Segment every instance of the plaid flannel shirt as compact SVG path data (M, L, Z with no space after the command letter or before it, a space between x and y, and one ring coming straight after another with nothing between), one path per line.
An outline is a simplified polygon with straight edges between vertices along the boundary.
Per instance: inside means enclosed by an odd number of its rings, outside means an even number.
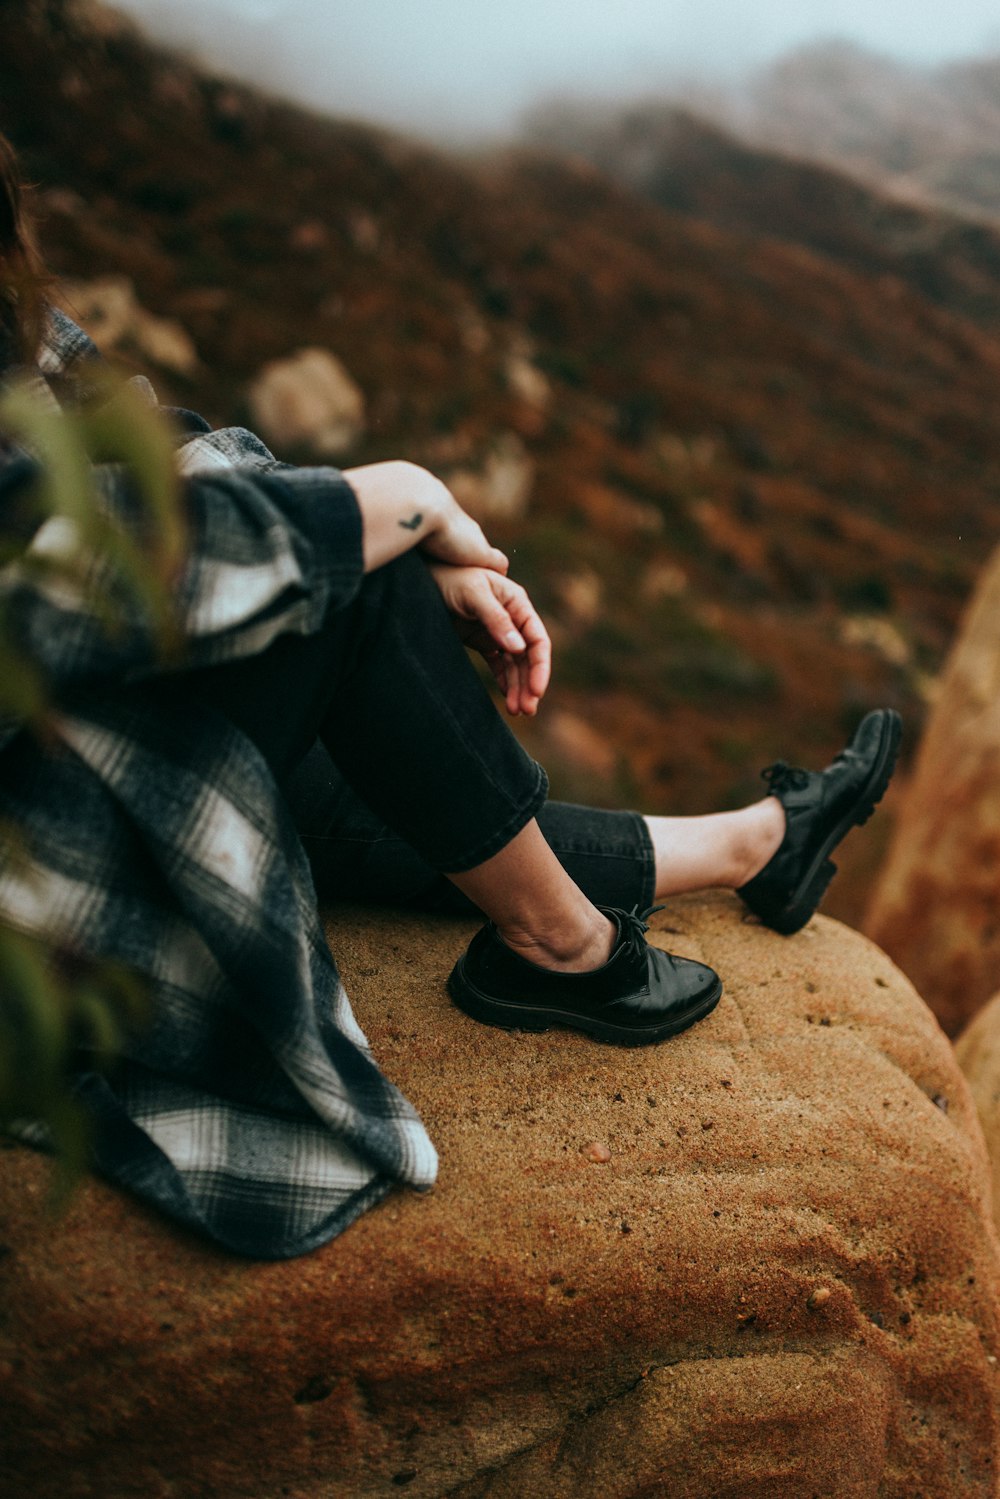
M268 1259L296 1255L331 1239L398 1182L427 1188L437 1174L435 1151L414 1109L380 1073L356 1022L322 932L308 863L280 792L256 747L223 716L184 706L183 693L166 694L149 627L138 614L112 635L74 599L11 563L0 571L0 607L20 646L40 665L54 690L56 747L41 745L14 724L0 724L0 822L17 828L29 850L28 866L0 848L0 920L85 954L127 963L150 983L154 1015L109 1077L83 1071L74 1086L95 1121L95 1165L108 1177L232 1250ZM361 518L351 488L336 470L284 466L248 431L204 428L179 444L190 545L175 597L185 641L184 663L195 668L255 655L283 632L314 633L327 611L350 601L362 579ZM54 312L37 382L47 393L84 387L94 345L65 316ZM120 471L111 467L95 470L100 499L118 514L128 510ZM0 461L0 504L31 474L24 454ZM47 545L44 524L29 545Z

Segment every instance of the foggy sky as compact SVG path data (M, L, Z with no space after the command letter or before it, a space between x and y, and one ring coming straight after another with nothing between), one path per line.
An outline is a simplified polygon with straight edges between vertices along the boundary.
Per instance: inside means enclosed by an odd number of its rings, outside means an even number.
M506 130L541 96L562 92L607 97L685 82L726 78L811 41L840 37L919 66L1000 49L1000 17L994 0L783 0L484 0L115 0L163 41L192 47L213 66L261 82L272 92L289 94L320 109L438 134L489 134Z

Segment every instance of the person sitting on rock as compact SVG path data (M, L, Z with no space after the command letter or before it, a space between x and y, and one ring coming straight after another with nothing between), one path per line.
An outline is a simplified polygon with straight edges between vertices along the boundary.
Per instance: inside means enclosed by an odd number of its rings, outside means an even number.
M438 478L408 462L382 462L346 471L286 466L243 429L214 430L192 413L174 413L189 551L174 591L184 656L166 670L140 610L114 633L19 558L0 569L0 612L19 645L46 677L56 705L48 735L39 738L15 720L0 721L0 821L19 835L0 855L0 920L81 954L126 963L146 978L154 1000L152 1024L129 1039L112 1075L81 1067L73 1086L94 1121L93 1160L103 1173L224 1246L261 1257L296 1255L334 1236L396 1183L429 1186L437 1156L414 1109L381 1074L356 1023L319 923L316 895L482 912L487 918L448 980L452 1000L475 1020L524 1030L561 1026L628 1047L663 1041L708 1015L721 997L721 981L709 967L647 945L645 919L653 901L708 886L732 887L765 924L790 934L808 922L834 870L830 855L842 837L871 813L892 775L901 725L891 709L869 713L846 749L821 773L771 766L767 796L742 810L681 819L549 803L546 776L503 722L464 648L484 654L511 716L535 714L550 682L550 639L525 590L509 577L508 562ZM84 391L98 355L86 335L53 306L27 233L13 153L0 147L0 363L8 378L28 367L53 401ZM0 448L0 500L7 514L38 473L29 454ZM122 471L100 465L93 476L103 504L124 514ZM27 542L26 556L46 545L44 524Z

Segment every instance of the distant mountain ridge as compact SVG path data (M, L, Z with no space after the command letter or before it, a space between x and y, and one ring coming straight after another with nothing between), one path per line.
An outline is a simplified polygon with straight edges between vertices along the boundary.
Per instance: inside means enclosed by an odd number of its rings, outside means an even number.
M729 120L743 135L763 146L827 162L869 180L900 199L924 206L934 205L973 217L1000 218L1000 54L924 69L911 67L849 44L833 42L803 48L758 74L744 91L729 96Z
M992 330L1000 327L1000 229L938 209L916 208L877 191L839 170L745 143L721 127L669 103L638 103L619 110L557 105L534 114L529 126L531 138L553 149L583 155L600 169L673 212L701 219L720 227L799 244L865 275L898 277L927 299Z
M991 223L1000 222L1000 53L931 68L918 68L840 40L806 45L733 85L664 86L662 93L595 109L571 101L539 106L524 123L529 138L566 137L571 118L579 134L588 124L607 132L613 121L647 119L662 137L663 117L672 110L691 114L753 148L827 166L862 181L901 204ZM632 166L642 155L634 138L629 149Z

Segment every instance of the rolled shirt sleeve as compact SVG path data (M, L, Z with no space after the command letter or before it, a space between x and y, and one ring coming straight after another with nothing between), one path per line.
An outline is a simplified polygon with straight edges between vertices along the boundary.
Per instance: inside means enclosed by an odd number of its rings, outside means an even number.
M187 538L184 560L171 588L174 631L180 648L165 662L156 625L135 591L100 558L94 558L91 579L110 607L105 611L94 608L94 589L83 587L59 569L44 566L71 552L76 544L71 523L60 517L48 520L32 536L22 556L0 569L0 606L12 648L40 670L51 693L113 680L136 680L164 670L205 666L258 654L283 633L315 633L328 612L350 603L363 578L362 525L357 499L345 478L334 468L294 468L251 453L249 466L202 465L182 482L181 493ZM127 530L142 534L143 513L121 469L106 466L94 471L100 507ZM30 471L20 464L12 479L23 483ZM0 505L4 499L4 481L0 475Z

